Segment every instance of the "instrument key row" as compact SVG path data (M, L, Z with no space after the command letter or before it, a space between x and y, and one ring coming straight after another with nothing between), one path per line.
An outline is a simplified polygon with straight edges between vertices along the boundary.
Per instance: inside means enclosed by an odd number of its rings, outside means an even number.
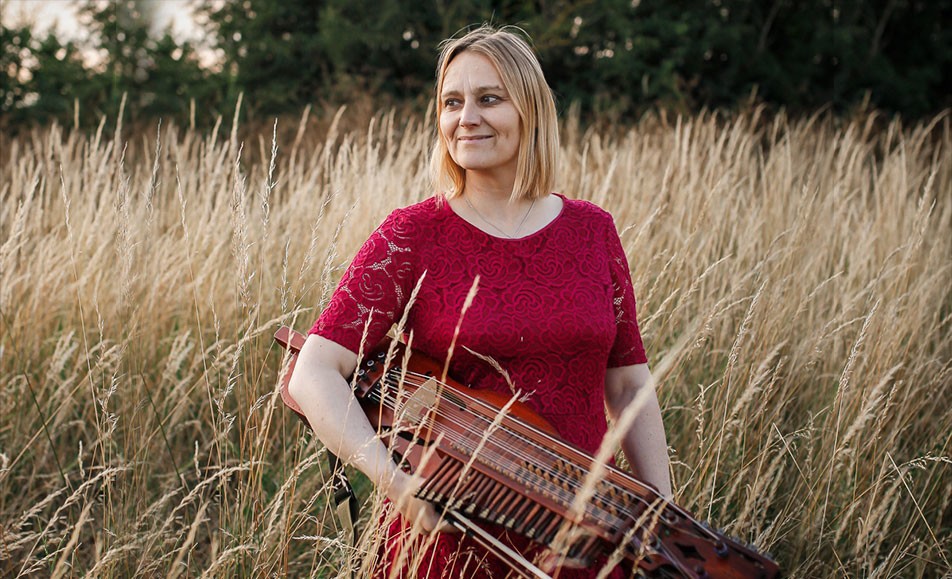
M550 546L555 542L559 532L567 522L564 518L518 491L474 469L464 471L465 465L456 459L444 458L417 493L418 498L428 501L446 510L454 510L490 523L497 524L544 545ZM572 542L567 550L567 557L575 559L585 559L594 551L595 538L586 534L574 537L571 533L565 536Z

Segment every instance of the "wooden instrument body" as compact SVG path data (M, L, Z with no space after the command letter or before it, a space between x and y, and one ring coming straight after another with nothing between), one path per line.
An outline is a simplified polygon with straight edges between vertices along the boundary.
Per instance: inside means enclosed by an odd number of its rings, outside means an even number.
M587 482L595 458L562 441L548 422L523 404L499 393L469 388L443 376L443 365L418 353L408 355L402 344L387 344L362 360L352 380L356 397L369 420L390 447L401 466L426 480L417 495L441 507L504 526L584 564L616 550L650 576L772 579L780 574L774 562L749 548L696 521L689 513L660 496L654 489L611 465L602 465L602 477ZM304 343L304 336L282 327L274 338L295 354ZM301 410L286 392L296 356L292 356L291 365L283 374L281 392L286 404L301 415ZM575 500L583 487L588 493L586 500Z

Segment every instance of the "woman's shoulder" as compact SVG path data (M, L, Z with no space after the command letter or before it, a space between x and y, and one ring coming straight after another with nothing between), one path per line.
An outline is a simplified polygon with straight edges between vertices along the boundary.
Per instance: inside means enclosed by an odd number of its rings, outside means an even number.
M585 221L591 224L610 225L614 226L614 220L611 214L607 211L593 202L582 199L573 199L560 195L563 200L565 213L573 219L578 220Z
M398 221L409 224L426 225L436 218L442 213L444 204L438 196L432 196L424 200L417 202L407 206L397 208L392 210L387 219L389 221Z
M357 255L358 260L365 259L377 265L384 262L404 264L416 260L420 249L426 247L433 235L435 216L440 210L434 198L430 198L407 206L392 209L369 235L360 248Z
M438 197L434 196L421 201L405 206L395 208L391 210L381 225L381 227L391 227L395 226L404 227L422 227L427 225L442 212Z

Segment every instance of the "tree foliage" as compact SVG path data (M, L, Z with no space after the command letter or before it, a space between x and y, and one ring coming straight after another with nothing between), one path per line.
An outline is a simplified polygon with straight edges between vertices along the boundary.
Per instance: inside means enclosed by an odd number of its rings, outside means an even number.
M703 107L733 107L752 98L800 112L828 105L842 111L860 102L915 117L951 106L952 32L940 25L949 20L951 0L601 0L422 2L403 0L229 0L219 3L196 3L195 14L221 58L215 66L200 66L197 47L165 34L155 39L149 33L150 1L124 0L116 2L87 2L80 13L94 40L87 46L35 36L29 28L0 28L0 108L4 126L72 119L77 102L88 124L116 115L123 94L128 95L128 111L133 118L186 117L194 101L199 124L210 125L218 114L231 111L242 93L245 115L262 119L317 103L338 104L365 94L382 101L430 98L438 42L478 23L519 25L532 39L562 108L577 102L584 111L634 116L652 107L688 111ZM90 64L88 54L99 55L102 61Z

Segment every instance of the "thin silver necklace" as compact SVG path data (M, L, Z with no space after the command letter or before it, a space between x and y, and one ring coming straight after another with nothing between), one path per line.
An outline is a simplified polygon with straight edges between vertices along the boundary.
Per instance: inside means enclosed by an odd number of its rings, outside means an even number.
M510 234L505 231L482 215L469 200L468 196L464 195L463 198L466 203L473 212L484 222L501 233L507 238L512 239L516 238L527 220L536 200L533 199L528 209L514 232Z

